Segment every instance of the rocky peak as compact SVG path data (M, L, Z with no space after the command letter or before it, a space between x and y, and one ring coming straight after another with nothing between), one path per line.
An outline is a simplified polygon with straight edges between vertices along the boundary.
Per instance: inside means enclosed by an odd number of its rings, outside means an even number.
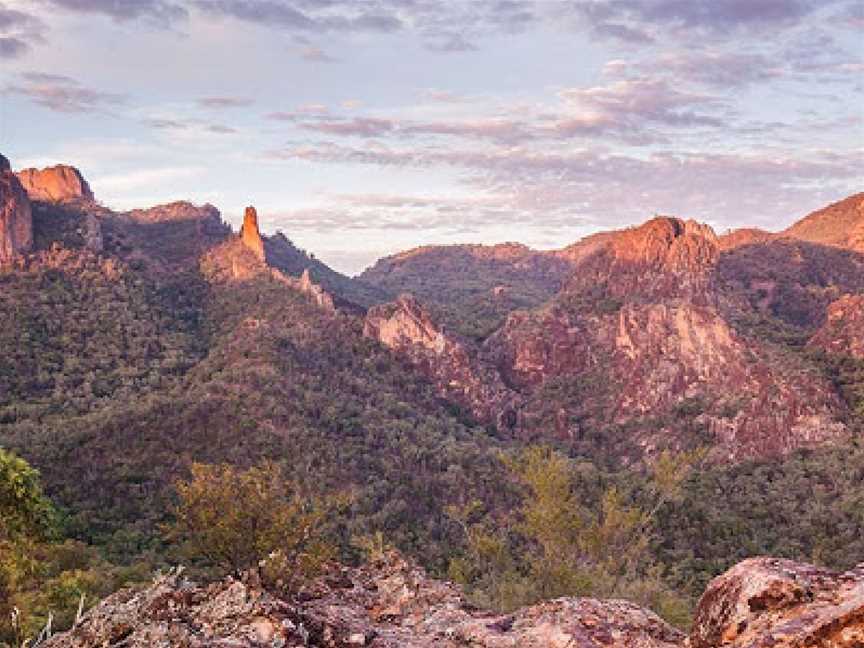
M261 261L265 261L265 256L264 243L259 228L257 210L252 206L248 206L245 211L243 224L240 233L241 239L245 246L251 250Z
M691 220L686 221L670 217L657 217L640 226L622 231L611 239L611 250L616 261L631 264L646 265L676 271L689 271L700 270L709 266L715 261L718 251L718 238L710 226Z
M11 165L6 157L0 156L0 263L8 263L23 253L29 252L33 245L33 222L31 205L26 192L17 177L11 170Z
M18 177L31 199L50 202L58 202L81 199L93 201L94 197L89 185L77 168L66 165L58 165L42 169L28 168L17 173Z

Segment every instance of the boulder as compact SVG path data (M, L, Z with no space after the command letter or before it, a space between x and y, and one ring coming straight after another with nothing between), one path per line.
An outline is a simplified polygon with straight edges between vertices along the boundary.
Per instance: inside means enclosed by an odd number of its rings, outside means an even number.
M859 648L864 645L864 566L841 575L810 565L782 559L761 557L745 560L711 582L700 600L691 634L687 644L688 648L740 648L762 646L777 648Z
M37 200L51 202L58 202L81 199L92 201L94 197L89 185L77 168L66 165L56 165L56 166L40 169L31 168L20 171L17 175L31 200Z

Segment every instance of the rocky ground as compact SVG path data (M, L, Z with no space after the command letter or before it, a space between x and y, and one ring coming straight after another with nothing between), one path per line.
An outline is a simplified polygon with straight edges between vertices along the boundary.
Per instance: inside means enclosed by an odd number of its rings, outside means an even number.
M227 647L420 648L470 646L485 648L857 648L864 646L864 566L841 575L809 565L771 558L748 559L712 581L702 598L691 634L686 636L649 611L625 601L570 598L551 600L504 615L473 609L456 586L431 579L419 568L393 552L360 569L336 568L292 599L275 595L251 579L242 581L231 578L206 586L190 583L179 572L156 579L150 587L139 591L125 590L114 594L86 614L73 630L50 638L45 648L148 647Z

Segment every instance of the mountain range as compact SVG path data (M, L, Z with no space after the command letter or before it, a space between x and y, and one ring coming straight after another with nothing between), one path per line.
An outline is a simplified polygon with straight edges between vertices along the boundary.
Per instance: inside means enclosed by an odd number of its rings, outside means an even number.
M428 567L441 568L456 542L444 524L444 506L477 497L504 510L513 492L500 470L500 450L543 442L612 470L641 467L662 451L708 447L711 470L722 471L860 440L864 424L864 192L850 196L776 233L747 229L718 234L710 226L672 216L655 216L639 226L592 235L557 251L537 251L519 244L425 246L382 259L357 277L344 276L279 234L263 236L254 207L247 210L241 232L234 233L215 207L182 202L120 213L101 205L79 170L66 166L18 171L0 156L0 445L15 449L41 470L49 493L63 508L71 534L127 557L159 545L155 530L166 515L167 487L193 460L250 464L262 456L279 458L310 489L351 488L355 494L351 533L387 528L396 546L423 554Z

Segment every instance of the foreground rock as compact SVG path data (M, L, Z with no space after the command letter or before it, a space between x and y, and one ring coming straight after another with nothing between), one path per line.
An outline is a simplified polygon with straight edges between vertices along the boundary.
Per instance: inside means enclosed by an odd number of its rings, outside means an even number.
M8 160L0 154L0 263L7 263L24 253L29 252L33 245L33 227L31 206L26 193L18 179L12 171Z
M710 583L699 604L693 630L687 645L691 648L739 647L804 648L859 648L864 645L864 565L841 575L809 565L779 559L757 558L744 561Z
M841 576L809 565L768 558L749 559L713 581L701 600L691 637L686 637L651 612L626 601L562 598L525 608L507 616L473 609L454 585L429 579L423 570L392 553L376 563L359 569L339 568L312 585L292 602L257 586L230 579L207 586L194 585L176 574L161 578L144 591L123 590L92 609L73 630L49 640L47 648L93 648L115 644L131 648L182 646L189 648L262 646L337 648L452 648L470 646L477 648L721 648L860 648L864 643L864 567Z
M29 168L18 172L18 177L31 199L52 202L56 202L81 199L90 201L94 200L94 195L89 185L79 170L74 167L66 165L58 165L42 169Z
M429 579L422 570L393 554L367 568L338 570L313 585L300 597L305 602L293 604L258 587L229 579L206 587L193 585L176 575L161 578L143 592L120 591L91 610L74 630L55 637L44 646L52 648L91 648L116 644L132 648L182 646L192 648L209 646L240 647L266 646L340 648L367 646L373 648L455 648L462 645L483 648L670 648L680 646L684 636L650 612L624 601L602 601L591 599L559 599L520 610L512 615L498 615L470 609L456 586Z

